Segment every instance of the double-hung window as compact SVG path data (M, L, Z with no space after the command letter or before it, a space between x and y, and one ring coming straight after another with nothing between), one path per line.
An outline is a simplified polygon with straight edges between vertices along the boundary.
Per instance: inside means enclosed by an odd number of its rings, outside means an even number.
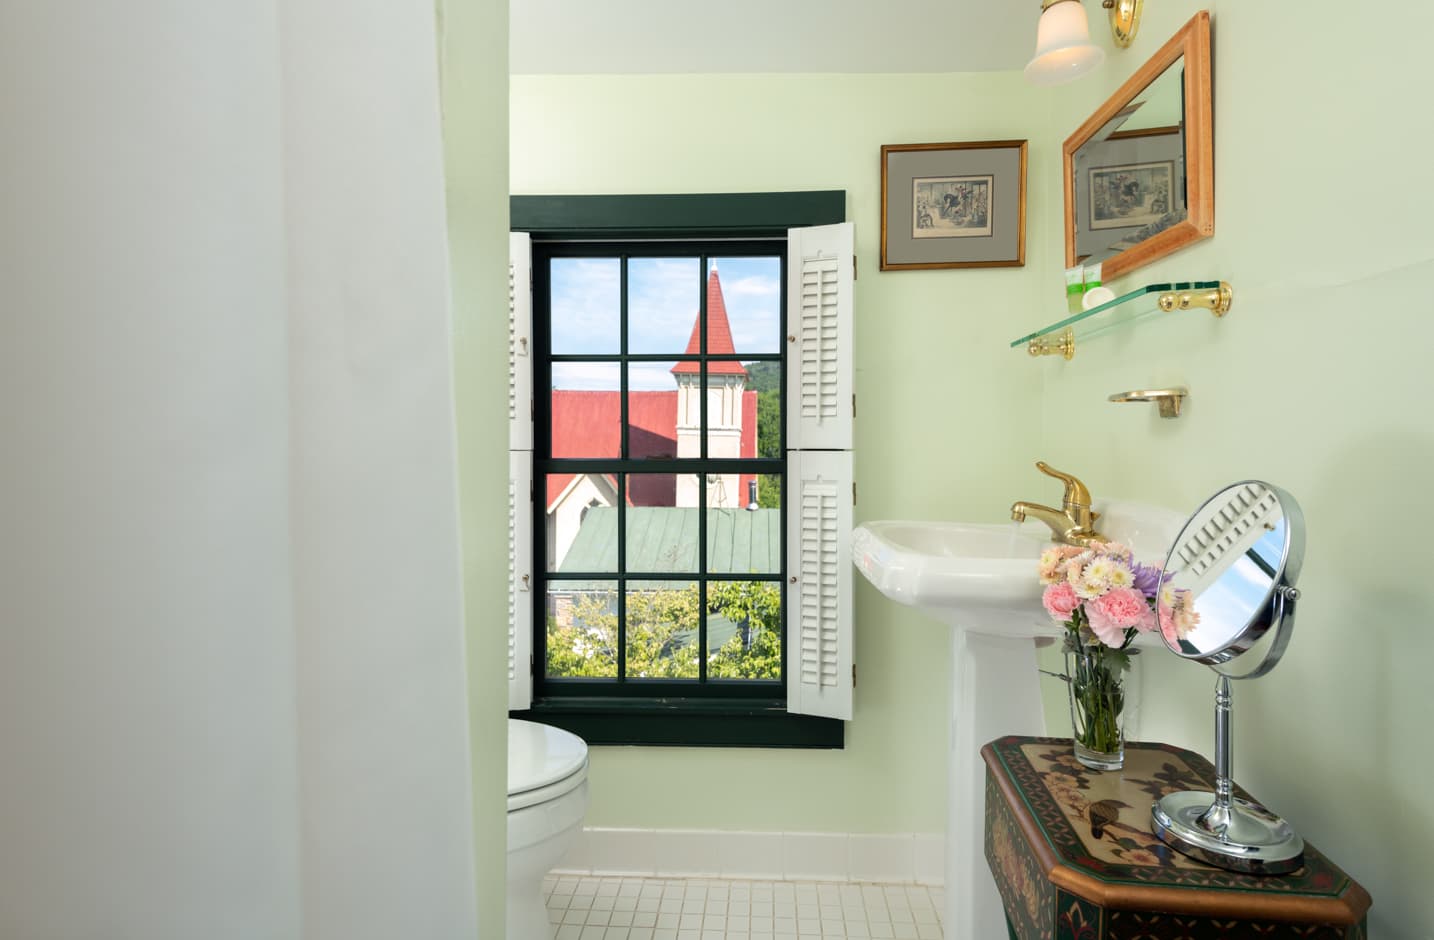
M842 719L850 717L852 684L849 536L854 489L851 479L851 227L845 224L767 233L759 226L716 234L699 220L655 234L608 225L599 238L583 231L514 233L510 370L510 709L576 730L593 743L840 745ZM723 197L649 197L693 201Z

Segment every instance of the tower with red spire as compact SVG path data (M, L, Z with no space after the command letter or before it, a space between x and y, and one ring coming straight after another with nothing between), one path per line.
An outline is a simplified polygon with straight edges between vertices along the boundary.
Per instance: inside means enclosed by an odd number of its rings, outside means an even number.
M745 384L748 373L739 361L707 362L707 410L708 458L741 458ZM702 399L701 366L696 362L684 360L671 369L678 385L676 432L678 458L700 458L702 427L701 403ZM710 270L706 289L707 333L706 354L732 354L736 352L715 262ZM743 508L747 498L740 490L741 476L735 473L708 473L706 479L708 508ZM681 475L677 481L676 506L698 506L697 479L691 475ZM699 314L686 350L687 355L701 354L701 318Z

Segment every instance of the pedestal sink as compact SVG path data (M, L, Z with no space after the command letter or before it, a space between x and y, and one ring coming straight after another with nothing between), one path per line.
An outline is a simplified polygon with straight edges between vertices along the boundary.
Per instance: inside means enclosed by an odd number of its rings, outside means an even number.
M1000 900L984 859L983 835L984 795L980 746L1005 734L1041 734L1045 732L1035 655L1035 637L1056 637L1062 629L1041 608L1036 559L1051 542L1049 528L1036 522L992 524L951 522L875 521L859 525L853 532L852 562L882 594L897 602L920 610L951 627L952 642L946 864L947 905L943 935L953 938L980 940L1007 936ZM1096 501L1097 528L1109 538L1129 545L1140 559L1163 560L1185 517L1160 507L1120 500Z

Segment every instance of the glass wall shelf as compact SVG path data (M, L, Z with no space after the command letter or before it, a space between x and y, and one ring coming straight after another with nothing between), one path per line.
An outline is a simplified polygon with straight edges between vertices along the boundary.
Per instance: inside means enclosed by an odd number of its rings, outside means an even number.
M1204 280L1187 282L1170 282L1149 284L1104 303L1065 318L1010 342L1011 348L1026 347L1032 356L1060 354L1069 359L1073 357L1075 341L1091 338L1160 313L1203 308L1219 318L1229 311L1232 300L1232 288L1224 281Z

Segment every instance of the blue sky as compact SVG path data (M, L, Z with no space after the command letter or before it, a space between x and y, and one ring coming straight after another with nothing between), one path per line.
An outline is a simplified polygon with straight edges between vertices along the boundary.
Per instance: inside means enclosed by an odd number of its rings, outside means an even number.
M699 277L697 258L636 258L629 260L629 352L680 355L685 349L698 313L700 292L705 289L705 278ZM618 353L619 349L619 265L616 259L561 258L552 260L553 352L560 354ZM718 258L716 262L735 345L739 352L780 352L780 270L778 258L761 258ZM562 363L553 365L554 387L570 389L618 389L618 371L613 364ZM670 362L631 365L629 383L632 389L674 389Z

